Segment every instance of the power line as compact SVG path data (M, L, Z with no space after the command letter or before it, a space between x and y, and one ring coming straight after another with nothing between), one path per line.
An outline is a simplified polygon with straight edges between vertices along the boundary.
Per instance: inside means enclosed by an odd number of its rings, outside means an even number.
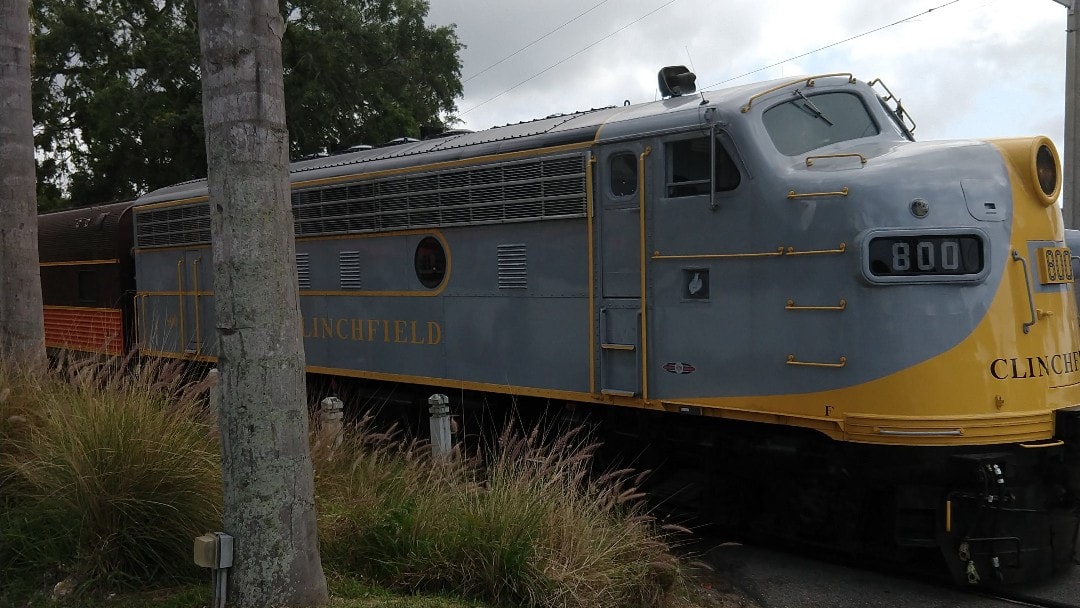
M462 82L467 82L501 64L543 40L609 1L607 0L602 1L548 32L505 57L481 70L466 78Z
M587 46L510 87L496 95L481 102L462 112L462 116L476 109L504 95L577 56L592 48L630 27L656 13L677 1L678 0L670 0L657 8Z
M847 38L818 48L784 60L727 79L707 86L702 88L703 91L744 77L764 70L779 66L785 63L816 53L820 51L840 45L856 39L900 24L928 14L934 11L959 2L961 0L952 0L945 3L922 12L897 21Z

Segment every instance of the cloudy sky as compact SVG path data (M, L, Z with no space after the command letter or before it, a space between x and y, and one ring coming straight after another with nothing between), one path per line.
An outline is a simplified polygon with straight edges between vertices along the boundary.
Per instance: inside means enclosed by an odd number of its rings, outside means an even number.
M916 137L922 140L1046 134L1062 149L1063 134L1066 7L1050 0L713 0L430 0L429 24L455 24L462 44L464 95L457 103L464 128L478 129L582 109L651 101L657 97L656 72L665 65L693 65L699 88L715 88L781 77L846 71L865 81L881 77L917 121Z

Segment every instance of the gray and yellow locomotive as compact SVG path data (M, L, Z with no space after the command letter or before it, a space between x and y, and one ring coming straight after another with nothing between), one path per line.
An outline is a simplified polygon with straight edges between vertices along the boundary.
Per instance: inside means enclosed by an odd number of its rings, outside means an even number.
M1071 259L1056 201L1061 183L1058 153L1045 137L994 141L915 142L911 123L891 93L843 73L775 81L695 94L686 68L665 68L659 77L664 100L596 110L298 162L291 170L298 273L308 369L310 373L565 401L613 417L647 416L653 439L664 442L680 434L706 447L703 466L739 488L711 488L718 519L867 540L886 546L938 549L956 578L973 583L1028 580L1044 576L1075 550L1080 474L1080 338ZM200 181L169 187L107 210L110 226L133 224L134 294L123 303L47 300L47 315L130 310L103 345L131 343L142 355L212 361L216 351L207 184ZM50 332L49 344L95 350L63 328ZM781 502L801 515L766 521L753 515ZM43 229L42 260L69 268L80 260L59 260ZM63 239L75 238L96 223L90 210L87 225L65 224ZM109 266L112 255L83 262Z

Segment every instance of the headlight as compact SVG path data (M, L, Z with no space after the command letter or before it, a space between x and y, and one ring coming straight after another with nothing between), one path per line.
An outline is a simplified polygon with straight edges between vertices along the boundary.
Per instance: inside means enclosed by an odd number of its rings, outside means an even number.
M1060 192L1062 182L1061 177L1059 156L1052 142L1044 137L1034 138L1032 145L1032 167L1036 190L1042 197L1041 201L1043 205L1049 206L1055 203Z

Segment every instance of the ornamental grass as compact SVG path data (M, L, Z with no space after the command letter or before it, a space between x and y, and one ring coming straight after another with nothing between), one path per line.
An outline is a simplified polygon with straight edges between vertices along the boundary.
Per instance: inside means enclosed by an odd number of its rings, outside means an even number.
M315 455L323 559L329 569L357 573L406 593L445 589L497 605L562 608L587 607L662 606L684 583L685 573L672 551L671 540L685 529L662 529L645 511L631 471L617 471L598 476L590 469L596 448L575 430L545 433L538 427L527 433L517 432L511 424L484 450L485 457L456 454L447 459L434 459L426 443L401 441L400 435L375 433L363 422L348 431L341 447L316 446Z
M180 367L155 362L139 365L117 360L69 361L37 379L9 371L0 376L0 413L4 421L0 427L0 545L0 565L7 577L33 576L39 579L68 580L80 585L134 585L166 581L196 573L191 558L192 537L221 525L221 477L215 427L197 396L202 388L186 382Z

